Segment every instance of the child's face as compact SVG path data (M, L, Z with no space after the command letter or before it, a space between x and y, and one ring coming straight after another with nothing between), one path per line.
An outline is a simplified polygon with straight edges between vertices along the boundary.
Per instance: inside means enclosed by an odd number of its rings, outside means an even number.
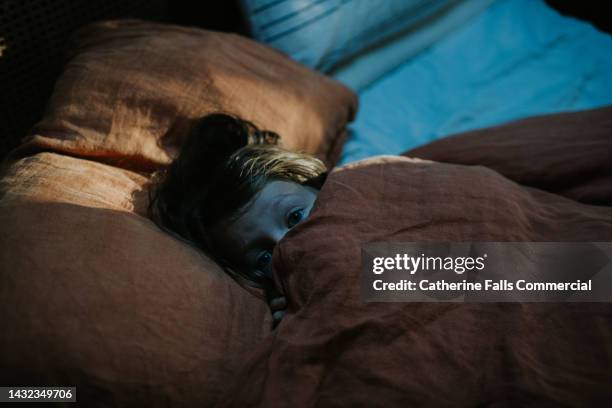
M227 223L219 223L212 230L212 238L217 244L224 257L234 265L250 275L258 271L271 278L271 268L272 252L277 242L292 228L308 216L317 196L318 190L292 182L280 181L272 181L267 183L257 196L252 200L246 211L237 220Z

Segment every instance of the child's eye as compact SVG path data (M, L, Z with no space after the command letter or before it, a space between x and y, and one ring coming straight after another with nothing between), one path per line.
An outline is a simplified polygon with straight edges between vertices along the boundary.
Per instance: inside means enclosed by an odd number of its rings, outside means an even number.
M264 271L267 267L271 261L272 257L272 255L270 251L262 251L258 256L256 262L256 268L261 271Z
M292 211L289 215L287 220L287 224L289 228L293 228L296 225L303 219L304 215L304 209L299 209Z

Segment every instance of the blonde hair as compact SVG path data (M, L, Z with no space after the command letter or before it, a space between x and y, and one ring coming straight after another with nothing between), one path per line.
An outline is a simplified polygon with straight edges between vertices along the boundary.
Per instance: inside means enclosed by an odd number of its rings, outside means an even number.
M275 145L250 145L244 147L233 153L229 160L230 162L235 161L240 167L240 176L255 178L262 177L269 179L275 179L291 181L302 184L318 176L327 170L322 161L310 155L299 152L291 151Z

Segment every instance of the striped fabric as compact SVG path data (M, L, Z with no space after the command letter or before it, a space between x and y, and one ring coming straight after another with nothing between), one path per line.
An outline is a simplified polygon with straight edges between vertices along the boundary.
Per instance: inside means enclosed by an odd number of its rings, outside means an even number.
M242 6L251 26L252 35L258 40L268 44L284 52L293 58L313 68L328 71L340 62L347 59L363 50L395 35L416 28L448 7L460 0L241 0Z

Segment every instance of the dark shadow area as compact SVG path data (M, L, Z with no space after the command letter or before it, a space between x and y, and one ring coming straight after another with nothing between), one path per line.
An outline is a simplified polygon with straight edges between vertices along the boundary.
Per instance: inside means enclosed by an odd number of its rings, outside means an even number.
M607 3L597 0L584 0L580 1L574 0L546 0L546 3L564 15L574 17L582 20L591 22L597 28L608 33L612 33L612 14L607 11Z

